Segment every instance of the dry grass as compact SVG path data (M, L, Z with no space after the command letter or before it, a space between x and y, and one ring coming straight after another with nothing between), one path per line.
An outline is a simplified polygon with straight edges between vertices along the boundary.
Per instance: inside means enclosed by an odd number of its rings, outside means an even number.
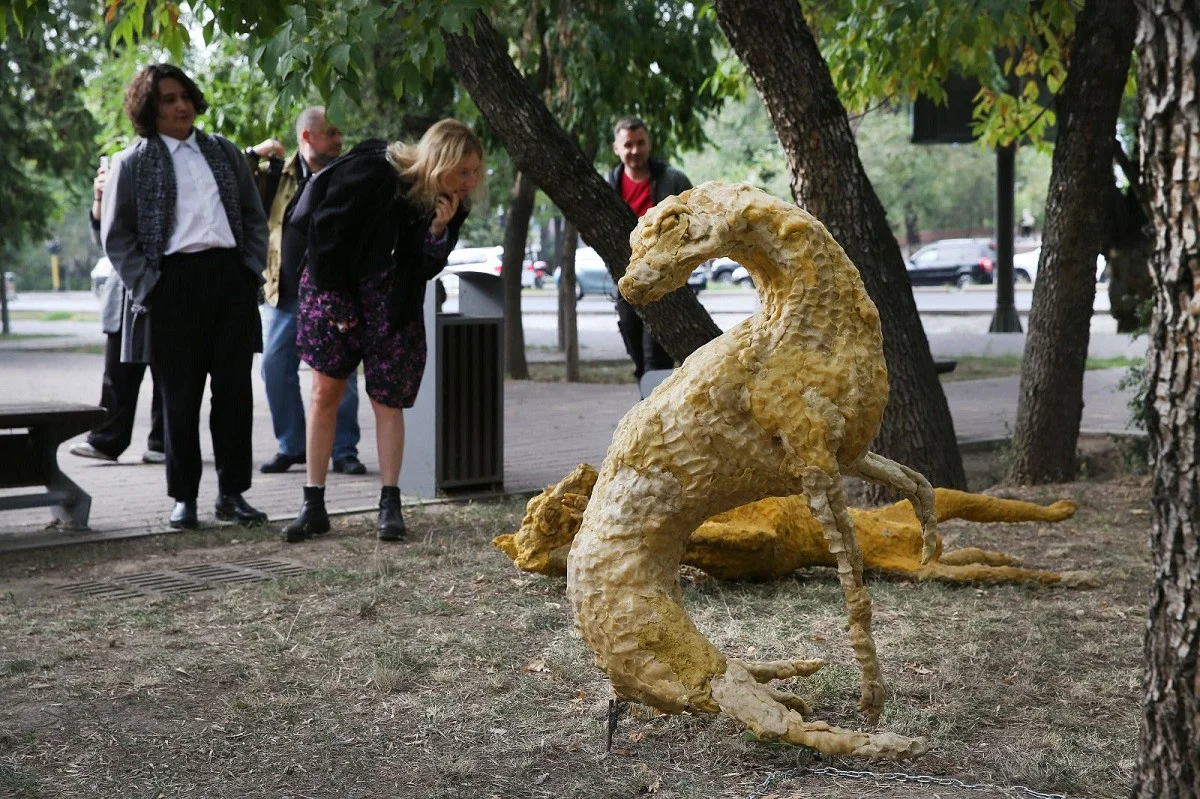
M0 579L8 585L0 625L0 795L26 797L614 797L861 797L973 797L1002 794L930 786L865 783L789 772L804 765L902 770L1088 797L1123 797L1134 765L1147 559L1144 549L1148 490L1139 478L1116 478L1004 493L1042 501L1065 496L1081 503L1077 517L1057 525L944 525L948 546L976 545L1007 550L1042 568L1098 570L1105 586L1089 592L1009 586L978 588L873 580L876 637L890 696L882 727L931 739L932 753L903 766L820 759L808 752L753 741L725 717L661 716L639 706L620 722L612 752L604 751L609 686L574 632L563 581L521 574L488 542L519 523L521 502L452 507L413 513L410 544L379 546L365 525L350 524L324 540L285 549L265 532L227 531L18 555L0 566ZM773 584L722 583L693 572L685 573L686 601L701 629L726 653L756 658L825 657L830 666L792 688L813 701L816 718L856 728L857 673L847 642L840 594L831 573L816 569ZM250 556L275 555L307 563L314 571L303 577L155 600L79 601L37 589L46 579L69 580Z

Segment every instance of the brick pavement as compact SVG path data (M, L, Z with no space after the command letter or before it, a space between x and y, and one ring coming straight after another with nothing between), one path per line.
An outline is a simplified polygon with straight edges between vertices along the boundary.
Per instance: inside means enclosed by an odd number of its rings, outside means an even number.
M638 400L634 385L557 384L508 381L505 387L505 490L512 493L531 492L556 481L582 460L600 465L618 420ZM164 532L169 507L162 467L142 464L140 458L148 429L149 397L144 391L133 445L116 465L75 458L60 448L59 461L65 472L93 496L90 534L42 530L48 516L43 509L0 513L0 549ZM0 350L0 402L54 399L92 404L98 400L103 358L95 354ZM1019 381L1015 378L948 383L944 387L960 442L1006 438L1014 427ZM365 398L360 408L361 437L360 456L371 472L361 477L330 474L327 498L332 512L351 512L374 508L378 497L377 458L374 450L374 421ZM1124 432L1127 395L1116 388L1123 368L1087 372L1082 428L1087 432ZM292 517L298 507L304 474L298 468L281 475L254 474L254 484L246 497L276 520ZM256 466L276 451L262 385L255 377L254 456ZM210 516L216 485L210 442L204 441L205 468L199 501L202 520ZM302 389L307 397L309 372L301 372Z

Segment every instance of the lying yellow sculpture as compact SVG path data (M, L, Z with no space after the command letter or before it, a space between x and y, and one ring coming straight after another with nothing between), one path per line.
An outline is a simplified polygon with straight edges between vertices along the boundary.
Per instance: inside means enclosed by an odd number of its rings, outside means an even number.
M821 661L748 662L725 658L695 627L680 603L679 566L688 537L708 517L768 496L805 495L835 559L848 610L850 642L862 673L860 708L873 723L882 711L884 689L870 632L871 601L862 583L862 557L846 501L842 474L852 474L890 486L910 498L923 529L922 563L933 559L936 543L933 491L922 475L869 451L880 424L888 392L879 317L852 263L820 222L802 210L746 185L705 184L663 201L644 216L631 236L632 258L619 290L633 303L650 303L684 284L692 269L707 259L729 255L749 269L762 301L754 315L699 350L619 423L568 559L567 589L581 633L620 695L668 711L725 712L760 737L809 746L830 754L899 759L924 753L925 742L888 733L866 734L803 719L804 705L793 695L766 686L772 680L814 673Z
M681 562L726 580L770 580L782 578L801 568L837 565L803 496L764 499L718 515L704 522L688 539ZM939 537L936 560L923 565L919 560L922 544L920 525L907 499L883 509L849 509L862 550L864 569L922 580L953 582L1034 582L1082 588L1098 586L1098 578L1090 572L1070 571L1061 573L1020 568L1018 559L1002 552L973 548L944 552ZM598 475L595 468L583 463L560 482L530 500L519 532L496 537L493 541L521 570L549 575L565 575L568 550L581 525L582 515ZM955 519L984 523L994 522L1061 521L1073 515L1077 504L1063 499L1048 506L941 488L933 489L937 522Z

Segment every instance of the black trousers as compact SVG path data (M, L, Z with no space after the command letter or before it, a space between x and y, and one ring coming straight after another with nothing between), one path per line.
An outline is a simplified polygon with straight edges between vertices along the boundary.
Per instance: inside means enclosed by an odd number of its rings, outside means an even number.
M111 333L106 336L105 363L100 404L107 412L104 421L89 433L87 441L95 449L114 458L120 456L130 445L135 421L138 397L146 369L146 364L121 363L121 333ZM147 449L158 452L164 452L162 404L153 368L151 368L152 391L151 418L152 427L147 440Z
M651 334L649 329L627 301L619 295L615 303L618 316L618 324L626 349L634 364L634 379L638 381L647 370L672 369L675 365L674 359Z
M241 264L235 250L216 249L164 257L159 281L149 299L150 349L164 409L168 494L179 502L196 500L202 468L199 427L201 407L206 380L210 381L211 409L209 421L220 493L242 493L251 486L252 460L251 442L253 399L251 377L253 353L261 349L261 324L257 309L257 282L253 274Z

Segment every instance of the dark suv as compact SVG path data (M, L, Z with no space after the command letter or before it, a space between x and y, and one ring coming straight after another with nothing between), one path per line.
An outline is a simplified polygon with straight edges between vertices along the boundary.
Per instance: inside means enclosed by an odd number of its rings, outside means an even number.
M994 245L988 239L945 239L928 245L920 249L907 261L907 272L912 286L943 285L955 285L961 288L974 284L989 284L993 282L993 273L996 256Z

